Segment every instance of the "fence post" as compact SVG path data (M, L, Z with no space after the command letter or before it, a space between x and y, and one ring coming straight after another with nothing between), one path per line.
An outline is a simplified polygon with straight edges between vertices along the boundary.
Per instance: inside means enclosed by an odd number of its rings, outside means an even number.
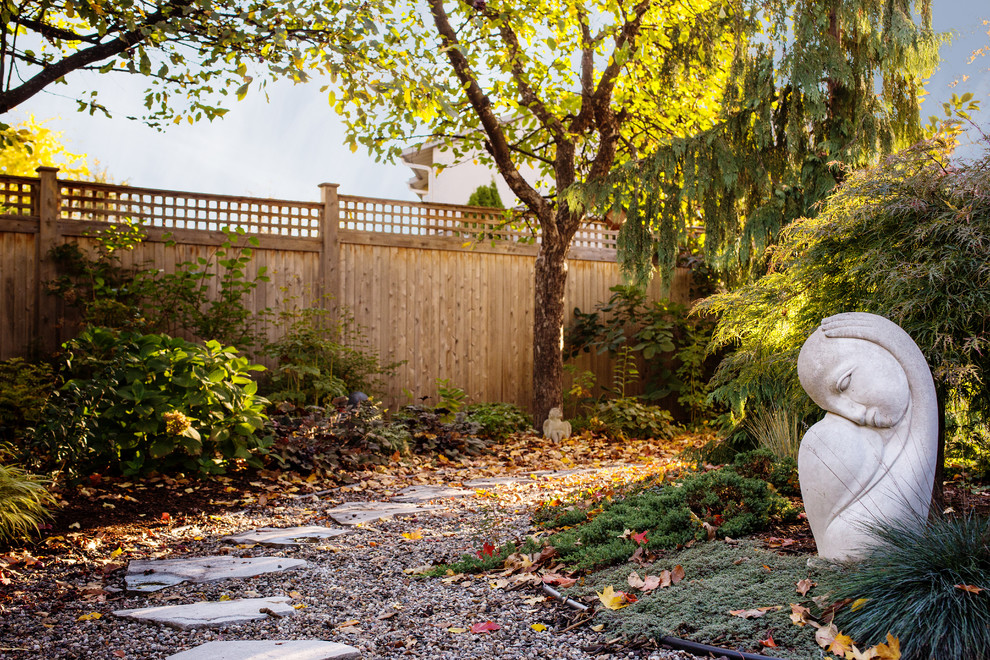
M339 184L329 183L320 184L322 208L320 232L322 240L322 248L320 264L321 298L320 304L336 316L338 311L341 292L339 263L340 259L340 245L338 233L340 209L338 195Z
M36 248L35 322L35 336L41 354L50 354L58 348L60 336L60 323L57 298L47 291L45 283L56 278L55 265L48 252L56 246L58 238L58 222L60 214L59 186L57 180L58 167L41 166L35 169L39 177L39 188L37 200L37 212L39 219L39 229L35 244Z

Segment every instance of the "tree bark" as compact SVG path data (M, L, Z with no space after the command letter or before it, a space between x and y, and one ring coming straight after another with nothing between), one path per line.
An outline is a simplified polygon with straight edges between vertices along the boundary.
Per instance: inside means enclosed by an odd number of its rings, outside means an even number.
M544 232L544 240L535 263L535 295L533 351L533 406L535 427L540 430L552 407L562 407L563 341L563 330L565 306L564 297L567 275L567 254L571 237L558 234L551 238Z

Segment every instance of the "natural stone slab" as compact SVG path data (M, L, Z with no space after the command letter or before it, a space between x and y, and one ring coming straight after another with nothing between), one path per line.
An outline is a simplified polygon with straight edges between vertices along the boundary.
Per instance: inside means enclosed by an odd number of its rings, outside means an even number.
M220 539L224 542L240 544L257 544L276 547L294 547L307 543L314 543L337 536L352 533L352 529L332 528L321 526L298 526L289 528L278 528L264 527L234 535L227 536Z
M152 592L184 582L199 583L218 581L231 578L247 578L268 573L300 568L307 565L306 560L272 557L241 558L226 556L211 556L180 559L134 560L129 563L125 584L128 591L135 592Z
M343 525L355 525L389 518L412 516L442 507L400 503L382 502L350 502L328 511L328 515L336 522Z
M360 656L359 649L347 645L319 640L282 641L276 640L264 640L262 641L218 641L210 642L180 653L169 656L165 660L357 660Z
M114 615L123 618L152 623L158 623L182 630L189 630L203 628L216 628L234 624L263 619L272 614L278 617L288 616L295 613L295 609L287 604L290 599L286 597L237 599L225 601L204 601L191 604L120 610L114 611Z
M419 503L448 498L470 497L476 495L473 490L460 489L446 486L424 485L410 486L400 491L398 495L391 498L392 502L407 503Z
M485 478L477 479L463 482L463 485L473 488L488 489L501 485L513 485L521 483L532 482L533 480L527 476L517 476L513 477L507 477Z

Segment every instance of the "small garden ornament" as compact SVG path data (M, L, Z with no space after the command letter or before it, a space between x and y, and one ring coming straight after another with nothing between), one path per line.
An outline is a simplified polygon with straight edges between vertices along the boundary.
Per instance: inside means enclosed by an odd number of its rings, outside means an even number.
M571 423L562 420L562 409L555 407L549 411L548 418L544 423L543 428L544 437L556 442L569 437L571 433Z
M880 520L925 523L930 505L937 455L938 411L933 380L925 358L909 335L892 321L869 313L845 313L826 318L804 343L797 362L800 382L814 402L827 411L825 417L807 431L801 443L798 459L800 485L807 516L821 557L832 560L854 560L864 555L870 546L869 526Z

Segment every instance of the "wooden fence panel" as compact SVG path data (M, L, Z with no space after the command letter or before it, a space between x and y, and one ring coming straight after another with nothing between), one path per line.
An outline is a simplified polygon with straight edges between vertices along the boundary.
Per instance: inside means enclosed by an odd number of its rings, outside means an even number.
M251 312L264 312L274 321L282 313L316 306L338 312L343 306L365 330L368 344L385 363L405 361L388 384L385 401L391 409L408 402L404 388L414 396L436 396L438 378L465 389L471 401L507 401L529 409L532 396L533 276L536 251L532 226L521 216L508 225L502 213L476 208L338 196L336 184L321 185L321 203L257 199L55 180L55 170L42 168L42 178L0 177L0 308L0 359L27 354L33 344L53 346L72 337L79 325L69 310L55 308L65 323L45 325L53 301L43 297L43 275L53 272L53 264L44 258L51 246L69 240L92 253L97 241L87 234L127 218L142 221L149 237L134 249L121 255L122 266L175 272L179 264L205 258L213 275L208 284L213 297L218 294L216 251L224 240L223 227L241 228L260 240L246 273L250 280L264 267L269 281L258 286L245 301ZM568 323L575 307L587 312L610 296L609 288L622 281L614 260L616 231L593 225L583 229L572 247L565 303ZM611 384L612 363L607 356L584 356L575 361L579 369L592 369L601 385ZM682 272L671 291L671 298L687 302L687 281ZM270 323L266 330L269 341L279 337L291 315L282 324ZM659 297L658 285L651 286L650 297ZM40 190L49 190L45 204Z

